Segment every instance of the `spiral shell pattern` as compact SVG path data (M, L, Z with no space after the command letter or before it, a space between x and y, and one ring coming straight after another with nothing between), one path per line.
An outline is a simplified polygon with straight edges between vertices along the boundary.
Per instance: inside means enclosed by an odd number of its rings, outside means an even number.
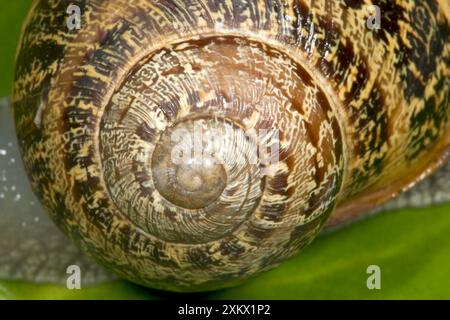
M440 0L370 1L268 1L246 0L207 1L98 0L74 1L82 12L81 29L66 30L67 2L62 0L35 1L25 27L19 51L13 99L16 125L25 164L35 191L57 225L85 252L124 278L152 288L179 291L203 291L230 286L281 263L312 241L337 206L349 201L363 207L386 200L442 160L450 148L449 67L450 46L448 17ZM366 4L380 6L385 28L377 31L366 29ZM423 34L412 29L419 19L428 33Z
M269 259L272 254L279 255L286 248L280 244L295 240L300 244L307 239L292 237L292 233L310 226L312 233L317 232L320 223L333 207L340 184L343 164L341 134L334 112L324 92L307 71L287 54L267 45L237 37L225 36L214 36L206 38L178 43L153 52L129 73L106 107L100 127L99 148L105 181L111 198L119 211L134 225L175 256L184 250L182 256L193 264L200 264L202 272L212 272L211 267L220 267L220 273L225 274L232 268L251 268L263 250L278 249L263 258ZM185 159L174 160L176 148L191 154ZM303 181L302 188L296 186L298 180ZM267 245L261 246L262 238Z

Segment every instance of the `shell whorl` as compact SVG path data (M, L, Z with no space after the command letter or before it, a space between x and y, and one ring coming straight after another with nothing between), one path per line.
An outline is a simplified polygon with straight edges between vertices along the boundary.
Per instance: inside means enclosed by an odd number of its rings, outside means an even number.
M264 44L235 36L211 36L206 38L176 43L152 53L128 75L105 109L100 128L100 150L105 182L116 207L141 230L165 246L167 252L181 251L176 245L185 245L183 255L197 263L191 256L190 250L209 252L212 256L217 255L217 262L223 274L226 269L244 270L250 268L259 258L261 250L266 250L265 259L280 254L298 227L312 224L314 232L334 206L342 179L343 162L342 139L336 116L324 92L305 69L284 52ZM188 154L187 158L174 159L178 150ZM306 240L300 236L297 241Z
M436 0L374 1L292 1L154 1L146 0L76 1L83 13L81 30L65 31L67 1L58 0L36 1L24 31L18 57L13 99L17 130L25 164L35 191L55 222L76 244L102 264L127 279L153 288L182 291L196 291L225 287L273 267L299 251L313 239L337 204L369 194L379 201L411 183L450 147L449 122L449 25ZM378 31L365 29L366 13L364 2L381 6L385 28ZM197 143L202 156L179 162L173 159L173 150L183 146ZM278 145L277 162L259 148L261 140ZM413 30L420 19L425 33Z

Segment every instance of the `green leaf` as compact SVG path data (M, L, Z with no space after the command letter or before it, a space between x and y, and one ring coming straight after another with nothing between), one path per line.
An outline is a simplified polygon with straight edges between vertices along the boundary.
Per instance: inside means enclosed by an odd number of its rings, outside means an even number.
M338 231L321 236L300 254L273 270L250 280L237 287L210 293L196 294L194 297L212 299L450 299L450 293L450 204L420 209L413 209L381 214L367 220L361 221ZM185 295L157 292L122 281L79 290L69 290L62 286L29 284L9 281L0 281L0 298L7 299L158 299L170 297L182 298L191 295ZM368 265L378 265L381 269L381 290L369 290L365 284L369 276L366 272Z
M10 95L12 90L11 86L13 77L13 73L16 49L20 36L22 24L31 5L31 1L21 0L14 1L2 1L0 13L0 92L0 97Z

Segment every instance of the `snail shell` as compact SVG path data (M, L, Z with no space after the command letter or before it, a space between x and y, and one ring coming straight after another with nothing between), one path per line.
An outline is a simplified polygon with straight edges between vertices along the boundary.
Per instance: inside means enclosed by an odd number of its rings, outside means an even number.
M81 29L67 30L66 0L35 1L24 30L18 54L13 99L16 126L24 161L34 190L56 224L78 247L121 277L152 288L177 291L201 291L225 287L278 265L311 242L330 217L329 225L345 221L405 190L446 161L450 148L450 39L448 6L441 1L307 1L121 1L76 1L82 12ZM174 161L174 150L186 150L175 137L188 138L201 152L201 162L195 155L187 161ZM365 27L368 2L381 8L381 29L372 30ZM252 156L262 140L266 144Z

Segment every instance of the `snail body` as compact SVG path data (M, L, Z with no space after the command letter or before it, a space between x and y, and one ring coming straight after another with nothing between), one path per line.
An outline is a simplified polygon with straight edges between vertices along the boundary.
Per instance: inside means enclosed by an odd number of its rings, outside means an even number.
M362 1L316 1L311 4L301 1L77 1L82 16L80 29L66 30L67 2L58 0L35 1L24 28L17 61L13 100L16 127L26 169L34 191L58 227L84 252L123 278L153 288L177 291L200 291L227 287L278 265L309 244L324 226L342 223L404 191L446 162L450 153L450 30L448 6L439 1L373 1L382 12L382 29L366 29L367 11ZM201 161L174 161L173 150L180 146L173 134L196 141L195 130L199 127L203 137L220 137L219 150L200 140ZM258 148L257 157L250 157L261 141L270 142L262 148L277 149L275 162L270 153Z

